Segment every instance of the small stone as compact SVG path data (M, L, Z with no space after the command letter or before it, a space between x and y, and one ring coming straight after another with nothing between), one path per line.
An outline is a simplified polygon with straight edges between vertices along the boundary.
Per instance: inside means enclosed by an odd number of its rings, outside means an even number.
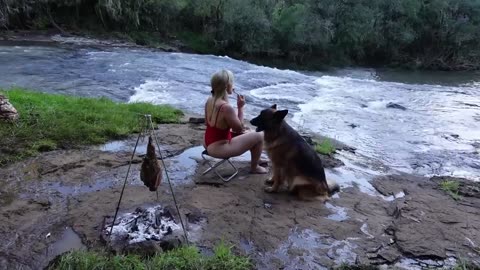
M160 248L161 246L162 250L167 251L178 248L179 247L183 244L184 240L184 236L179 232L175 232L165 236L161 239L160 240Z
M389 263L393 263L398 260L401 256L401 254L395 249L397 248L388 247L379 251L378 256L385 260L385 261Z
M391 202L393 203L390 203L386 210L388 215L394 217L394 218L398 218L400 214L400 209L398 207L396 202Z
M393 225L389 225L384 231L386 234L390 235L394 235L395 229Z
M315 143L311 137L307 135L301 135L304 139L309 145L314 146L315 144Z
M398 109L403 110L407 110L407 108L401 105L391 102L390 102L385 106L388 108Z
M18 120L19 116L18 112L17 111L14 107L4 95L0 95L0 121L4 121L11 122Z

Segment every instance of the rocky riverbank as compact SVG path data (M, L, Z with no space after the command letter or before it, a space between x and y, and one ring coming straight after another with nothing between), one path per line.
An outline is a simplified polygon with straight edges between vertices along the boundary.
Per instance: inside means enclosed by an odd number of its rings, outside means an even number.
M162 124L156 131L163 149L166 164L182 214L191 217L186 225L192 243L203 248L206 252L222 239L234 245L237 252L251 256L258 269L330 268L342 264L393 265L411 267L430 266L439 267L453 265L461 259L480 265L480 184L463 179L426 178L409 175L391 175L378 177L371 183L378 192L367 195L353 183L346 186L326 204L299 201L285 193L273 194L264 193L262 186L268 176L248 175L248 156L234 159L240 170L240 175L229 183L218 181L214 174L201 175L205 167L200 155L204 124ZM35 158L0 168L0 236L3 240L0 247L0 269L40 269L52 259L66 250L84 248L101 249L105 246L100 237L104 220L114 214L136 137L127 140L112 142L105 145L76 150L46 152ZM120 210L120 214L134 211L138 207L152 204L173 207L171 195L166 180L160 185L158 201L155 193L145 188L139 178L139 169L147 140L143 140L138 147ZM459 183L458 190L446 191L445 180Z

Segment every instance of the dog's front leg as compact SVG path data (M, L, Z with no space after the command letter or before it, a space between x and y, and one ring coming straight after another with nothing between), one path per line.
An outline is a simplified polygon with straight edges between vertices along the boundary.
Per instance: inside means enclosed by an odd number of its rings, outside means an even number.
M273 175L271 181L273 182L272 186L266 187L264 188L265 192L271 193L278 192L279 187L280 187L283 182L283 179L282 170L277 167L273 167Z

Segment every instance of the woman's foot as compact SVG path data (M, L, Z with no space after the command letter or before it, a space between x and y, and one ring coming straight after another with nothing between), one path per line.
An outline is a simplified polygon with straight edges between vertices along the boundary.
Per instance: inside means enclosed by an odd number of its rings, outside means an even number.
M258 165L255 169L251 169L250 173L253 174L264 174L268 173L268 170L266 168L259 166Z

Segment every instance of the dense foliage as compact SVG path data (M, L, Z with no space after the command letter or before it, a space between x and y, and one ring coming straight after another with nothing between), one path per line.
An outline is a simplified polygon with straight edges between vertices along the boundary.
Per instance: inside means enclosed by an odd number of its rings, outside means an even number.
M143 31L154 32L166 39L173 35L183 36L203 43L201 48L213 48L215 52L228 53L239 53L245 55L285 57L298 62L307 62L314 58L328 64L343 63L370 64L407 64L425 68L456 69L472 69L480 66L480 0L405 0L399 1L383 0L261 0L0 0L0 26L7 28L35 28L51 26L55 24L82 29L103 27L103 29L127 32Z

